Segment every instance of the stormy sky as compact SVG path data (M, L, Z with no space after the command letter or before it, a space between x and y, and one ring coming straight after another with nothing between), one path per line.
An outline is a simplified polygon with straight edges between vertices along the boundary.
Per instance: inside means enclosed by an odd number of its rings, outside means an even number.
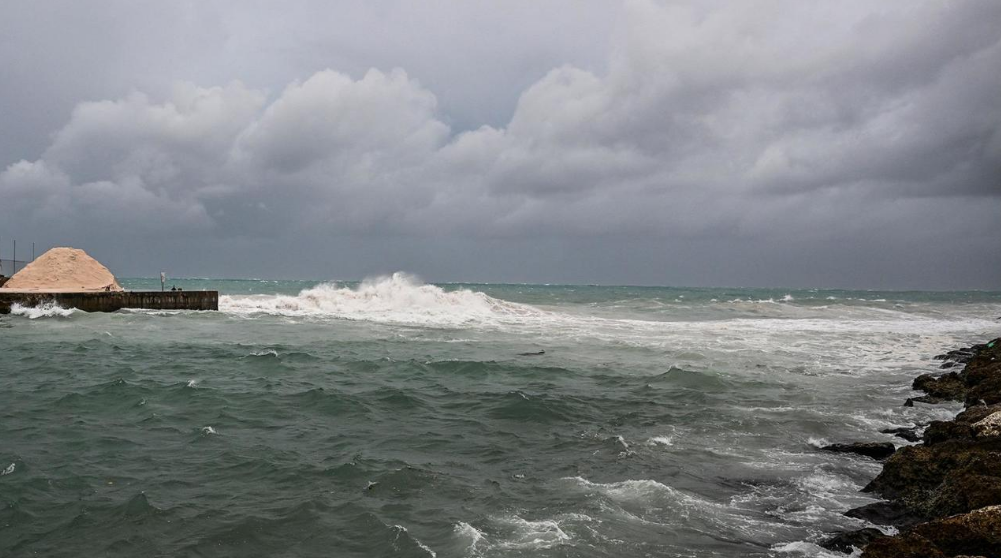
M814 2L530 0L135 2L4 2L0 26L0 252L8 258L10 243L83 247L121 276L186 276L352 279L403 270L432 281L545 282L629 284L952 289L1001 289L1001 3L995 0Z

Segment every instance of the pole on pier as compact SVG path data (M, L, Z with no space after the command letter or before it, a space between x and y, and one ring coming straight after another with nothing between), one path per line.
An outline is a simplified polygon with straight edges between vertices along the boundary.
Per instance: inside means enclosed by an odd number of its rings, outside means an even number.
M36 243L32 242L32 261L34 261L35 257L35 244Z
M12 265L13 273L17 274L16 273L16 239L14 239L13 242L13 248Z
M161 271L160 277L161 279L161 292L165 292L165 272Z

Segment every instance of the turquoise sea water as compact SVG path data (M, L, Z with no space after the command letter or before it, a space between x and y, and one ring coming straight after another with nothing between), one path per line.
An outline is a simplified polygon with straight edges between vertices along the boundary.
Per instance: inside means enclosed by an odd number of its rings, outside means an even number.
M0 319L0 556L616 556L824 556L815 543L830 531L864 526L840 513L872 500L857 491L880 470L878 463L859 457L817 453L818 443L848 440L902 441L877 431L952 415L955 406L901 406L914 375L938 369L933 355L1001 333L1001 292L924 293L514 285L427 285L400 275L361 283L177 280L178 287L221 290L220 312L129 312L90 314L51 308L18 310ZM127 289L159 288L159 280L122 280Z

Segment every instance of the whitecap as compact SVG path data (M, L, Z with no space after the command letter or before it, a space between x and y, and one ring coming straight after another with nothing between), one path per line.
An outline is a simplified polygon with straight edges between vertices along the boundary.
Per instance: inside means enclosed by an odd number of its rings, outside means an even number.
M11 463L10 465L5 468L1 471L0 472L0 476L3 476L11 474L15 471L16 467L16 463Z
M531 521L515 515L510 517L500 518L496 521L513 529L509 539L498 543L497 547L509 549L523 549L538 550L551 548L568 542L572 539L561 527L558 521L550 519Z
M673 489L657 481L645 479L637 480L628 480L611 483L594 483L582 477L578 476L565 478L564 480L570 480L576 483L581 487L590 490L596 490L615 500L646 502L654 498L665 496L686 498Z
M822 438L808 437L808 444L814 447L820 448L831 444L826 438Z
M459 521L455 526L453 530L456 535L457 536L468 541L468 547L470 550L475 552L478 544L485 539L485 534L468 523Z
M793 542L781 544L772 546L771 550L782 553L813 557L816 558L843 558L847 555L840 553L835 553L824 549L815 544L804 541L797 541ZM854 558L860 556L861 552L856 550L849 557Z
M406 533L411 540L422 550L428 553L432 558L436 558L437 555L435 551L434 551L411 534L409 532L407 528L398 524L393 526L397 531L397 535L396 540L399 540L399 535Z
M483 532L463 521L459 521L451 530L456 536L464 542L470 556L479 556L479 544L485 541L486 537Z
M423 284L413 276L398 272L391 276L365 280L355 288L340 287L335 284L323 284L301 291L297 296L277 295L254 295L246 296L224 295L220 297L220 311L247 317L261 314L291 317L314 317L372 321L381 323L443 327L452 327L470 324L492 323L509 318L540 314L541 311L530 306L500 300L479 292L463 289L448 291L434 285Z
M33 320L33 319L52 317L63 318L68 317L77 311L71 308L64 308L53 302L49 302L38 306L28 307L23 306L17 303L12 304L10 308L10 314L18 316L23 316Z

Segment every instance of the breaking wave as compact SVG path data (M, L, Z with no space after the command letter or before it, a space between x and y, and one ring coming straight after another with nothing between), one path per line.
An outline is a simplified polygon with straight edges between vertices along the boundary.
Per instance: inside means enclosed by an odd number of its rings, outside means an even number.
M220 296L220 311L246 316L262 314L296 317L328 317L389 323L444 327L495 322L507 319L540 314L540 311L529 306L496 299L485 294L464 289L447 291L437 286L424 284L412 276L398 272L391 276L365 280L355 288L341 287L335 284L323 284L301 291L297 296L279 295Z
M51 302L35 307L26 307L16 303L11 305L11 314L25 317L32 319L51 317L66 318L77 310L64 308L53 302Z

